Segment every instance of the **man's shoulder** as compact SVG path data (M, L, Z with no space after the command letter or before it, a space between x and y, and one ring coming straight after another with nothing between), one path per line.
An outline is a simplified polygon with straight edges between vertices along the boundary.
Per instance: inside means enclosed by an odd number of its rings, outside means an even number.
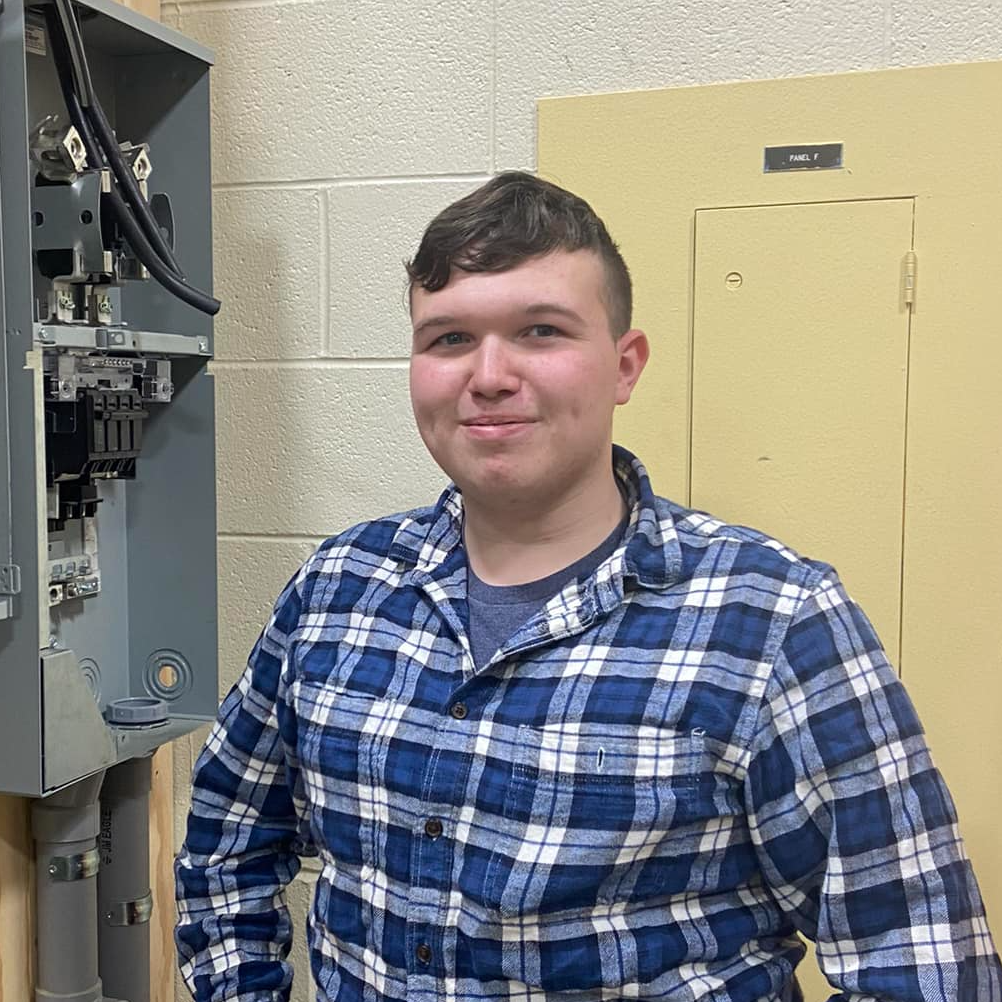
M426 537L441 513L440 505L431 505L381 516L355 524L327 538L319 545L307 564L315 572L331 565L353 560L365 561L393 559L395 553L405 554L412 550Z
M349 613L374 582L378 588L394 590L404 581L431 530L442 516L441 500L438 505L413 509L357 523L326 539L300 565L276 600L268 630L277 634L289 634L314 613Z
M671 524L680 548L684 576L705 576L709 567L717 567L726 575L754 574L795 584L808 589L815 587L827 576L833 573L831 565L800 553L795 547L765 531L737 522L733 522L699 509L687 507L666 498L656 497L655 506L660 522Z
M636 535L627 552L627 560L639 577L651 584L671 584L690 583L692 587L704 587L703 581L714 578L717 588L722 577L751 581L754 577L770 591L784 590L791 586L801 592L811 591L834 572L830 565L803 555L792 546L765 531L735 522L656 494L646 470L638 458L619 446L614 446L614 463L629 502L635 506Z

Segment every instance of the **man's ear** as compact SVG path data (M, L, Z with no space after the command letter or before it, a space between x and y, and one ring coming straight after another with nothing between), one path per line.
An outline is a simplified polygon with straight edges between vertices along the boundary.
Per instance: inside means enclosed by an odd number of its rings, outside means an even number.
M616 397L616 404L624 404L629 401L634 388L642 373L650 355L650 348L648 340L644 332L638 329L631 329L622 335L617 342L618 360L618 379Z

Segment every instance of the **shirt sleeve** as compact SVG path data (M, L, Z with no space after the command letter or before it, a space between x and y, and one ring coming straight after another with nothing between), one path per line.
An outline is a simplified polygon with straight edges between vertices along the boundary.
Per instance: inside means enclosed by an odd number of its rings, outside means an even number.
M292 968L286 961L293 933L283 891L299 870L299 856L315 854L308 836L304 793L296 753L296 720L287 701L292 638L300 618L302 570L280 595L273 616L255 646L243 675L221 704L215 724L194 768L192 798L185 840L174 866L179 919L175 933L182 975L196 1002L218 1002L223 999L286 1000L291 990Z
M836 990L828 1002L982 1002L1002 999L1002 970L988 930L980 894L957 828L955 808L942 778L934 766L918 719L870 624L831 571L802 605L790 621L764 692L746 780L745 797L751 832L765 878L780 906L804 935L815 941L822 971Z

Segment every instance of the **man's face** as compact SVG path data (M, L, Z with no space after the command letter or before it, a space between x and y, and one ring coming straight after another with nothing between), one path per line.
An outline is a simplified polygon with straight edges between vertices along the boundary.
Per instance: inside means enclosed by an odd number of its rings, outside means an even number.
M583 491L609 476L612 417L615 406L628 400L647 357L647 341L641 331L629 331L617 341L612 334L602 293L606 284L603 266L596 253L560 251L531 259L505 272L471 273L455 270L446 287L431 293L416 286L411 299L413 338L410 371L411 399L419 431L432 456L471 501L546 505Z

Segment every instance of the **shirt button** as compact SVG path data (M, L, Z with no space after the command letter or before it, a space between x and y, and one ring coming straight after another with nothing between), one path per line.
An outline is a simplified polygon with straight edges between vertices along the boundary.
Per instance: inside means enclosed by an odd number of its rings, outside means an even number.
M441 821L436 818L432 818L425 821L424 830L426 835L433 839L437 839L443 832L443 826Z
M432 949L428 944L422 943L417 946L416 951L416 956L419 962L426 964L430 963L432 956Z
M453 718L460 720L467 718L468 711L466 705L460 701L451 706L450 711L449 711Z

